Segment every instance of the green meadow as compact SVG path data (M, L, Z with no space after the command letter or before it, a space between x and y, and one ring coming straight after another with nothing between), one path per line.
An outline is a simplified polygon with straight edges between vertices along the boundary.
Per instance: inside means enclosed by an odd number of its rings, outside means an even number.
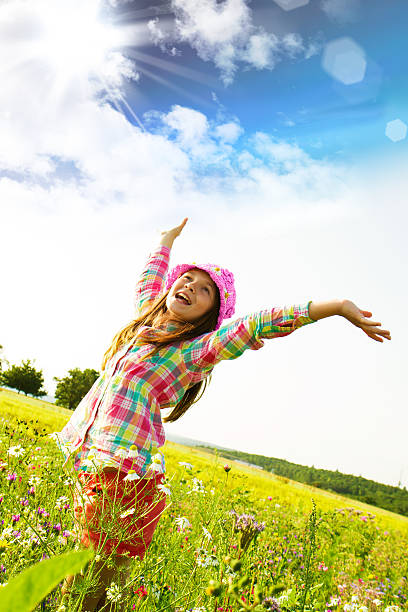
M132 561L130 577L111 585L106 610L197 612L263 610L394 612L408 609L408 518L287 479L198 449L167 442L165 446L167 505L145 559ZM62 466L62 460L53 440L46 435L63 427L72 412L45 402L0 389L0 510L2 525L0 537L0 582L4 584L28 567L47 558L76 549L75 522L72 510L72 495L76 473ZM61 602L58 587L50 593L35 610L81 610L81 600L96 582L92 561L87 566L67 601ZM106 520L106 530L114 529L114 520Z

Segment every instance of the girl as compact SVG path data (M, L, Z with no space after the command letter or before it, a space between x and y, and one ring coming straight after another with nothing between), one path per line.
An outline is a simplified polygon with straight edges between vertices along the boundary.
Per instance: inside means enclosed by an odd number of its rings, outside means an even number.
M67 459L71 456L83 491L74 495L74 513L81 527L80 540L84 546L92 545L115 559L114 567L107 567L102 559L98 567L99 583L92 595L85 596L83 610L97 610L105 603L104 596L116 568L128 563L131 557L143 558L165 505L164 457L156 450L166 442L160 411L165 408L172 409L163 422L176 421L201 396L214 366L223 359L236 359L247 349L258 350L264 345L263 339L289 335L298 328L329 316L340 315L362 330L373 340L391 339L390 332L380 328L381 323L370 321L371 312L361 310L348 299L273 308L240 318L220 328L223 320L234 315L236 297L232 273L216 265L194 263L178 265L168 274L170 249L187 222L187 218L178 226L162 233L160 245L150 256L136 288L136 317L115 336L103 359L102 374L78 406L67 425L58 435L60 447ZM66 580L63 591L67 593L72 582L72 576ZM119 505L120 515L114 510Z

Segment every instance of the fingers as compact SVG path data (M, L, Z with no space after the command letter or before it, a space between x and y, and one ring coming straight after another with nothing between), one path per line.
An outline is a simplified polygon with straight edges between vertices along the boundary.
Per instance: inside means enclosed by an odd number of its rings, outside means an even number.
M378 341L383 342L383 338L381 336L385 337L386 339L391 340L391 336L389 331L387 330L377 329L373 330L369 329L368 330L363 327L361 327L366 334L373 339Z
M363 324L372 326L376 326L381 325L381 322L368 321L368 319L366 322L363 318L362 323Z

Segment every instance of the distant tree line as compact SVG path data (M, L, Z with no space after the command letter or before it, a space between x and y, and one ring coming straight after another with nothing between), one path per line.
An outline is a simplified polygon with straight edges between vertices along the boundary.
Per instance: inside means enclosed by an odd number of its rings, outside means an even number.
M356 499L362 502L369 504L407 516L408 516L408 491L406 487L398 487L383 484L358 476L343 474L337 470L333 471L304 466L284 460L233 450L222 450L222 457L239 460L257 465L268 471L280 476Z
M37 370L30 359L23 360L20 365L10 365L8 361L3 357L3 348L0 344L0 385L22 392L26 395L30 395L34 397L41 397L47 394L46 390L42 388L44 383L43 373L42 370ZM82 371L78 367L68 371L68 375L61 378L53 377L58 382L55 393L56 404L65 407L69 409L74 410L81 400L86 394L99 376L99 372L93 369L86 369Z

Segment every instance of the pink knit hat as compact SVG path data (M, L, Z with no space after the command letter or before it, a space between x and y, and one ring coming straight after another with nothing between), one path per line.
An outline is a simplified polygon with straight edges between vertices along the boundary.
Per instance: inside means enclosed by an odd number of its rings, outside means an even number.
M236 294L234 284L234 276L229 270L213 264L197 264L194 262L190 264L181 264L176 266L169 272L166 283L166 290L172 286L176 279L190 269L197 268L206 272L217 286L219 290L220 302L219 314L215 330L219 328L223 320L230 317L234 314L235 310Z

